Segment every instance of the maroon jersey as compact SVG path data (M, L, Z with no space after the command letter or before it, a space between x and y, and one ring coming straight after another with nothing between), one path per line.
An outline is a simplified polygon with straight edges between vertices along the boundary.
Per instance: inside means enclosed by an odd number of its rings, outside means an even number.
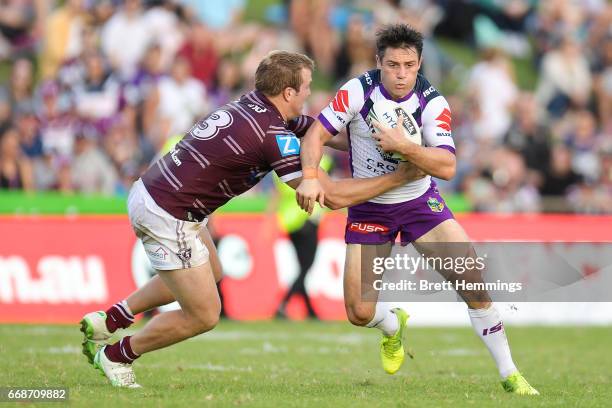
M245 95L238 101L228 103L195 124L176 147L151 166L142 177L146 189L158 205L178 219L190 221L200 221L232 198L250 189L273 169L284 182L301 177L299 139L313 122L312 118L304 115L286 123L274 105L260 92L254 91Z

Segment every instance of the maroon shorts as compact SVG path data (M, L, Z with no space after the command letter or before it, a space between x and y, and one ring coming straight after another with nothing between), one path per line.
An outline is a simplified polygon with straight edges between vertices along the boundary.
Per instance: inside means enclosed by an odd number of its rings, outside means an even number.
M345 242L355 244L383 244L389 242L394 243L399 232L402 246L414 241L444 221L455 218L439 193L433 180L431 185L427 192L418 198L406 202L391 204L383 204L367 202L349 208L347 223L345 231Z

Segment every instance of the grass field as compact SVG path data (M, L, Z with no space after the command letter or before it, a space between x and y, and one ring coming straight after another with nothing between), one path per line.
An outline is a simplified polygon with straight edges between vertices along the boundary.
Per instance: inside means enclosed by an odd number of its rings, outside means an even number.
M469 328L414 328L409 331L410 345L416 355L394 376L384 375L378 359L378 334L375 330L354 328L346 323L288 322L267 322L249 323L222 321L215 331L161 351L143 356L135 365L138 382L145 388L137 390L114 389L88 365L80 352L80 334L77 327L8 325L0 326L0 386L30 387L61 386L70 388L70 406L107 407L141 406L165 407L176 406L338 407L384 407L543 406L571 407L612 406L612 377L611 328L513 328L507 329L516 362L528 379L541 393L541 397L520 397L505 394L499 384L495 367L486 350ZM60 405L55 403L39 403L46 407Z

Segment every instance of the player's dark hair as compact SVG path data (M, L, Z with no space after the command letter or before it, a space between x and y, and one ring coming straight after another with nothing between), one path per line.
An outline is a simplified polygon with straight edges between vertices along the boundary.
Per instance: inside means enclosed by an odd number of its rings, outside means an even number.
M378 58L381 62L387 48L415 48L420 59L423 48L423 38L422 34L406 24L400 24L387 25L378 30L376 34L376 46Z
M271 52L262 60L257 68L255 75L255 88L266 95L273 96L279 95L285 88L289 87L294 89L299 92L302 82L302 78L301 73L303 68L314 71L314 61L307 56L302 54L279 50Z

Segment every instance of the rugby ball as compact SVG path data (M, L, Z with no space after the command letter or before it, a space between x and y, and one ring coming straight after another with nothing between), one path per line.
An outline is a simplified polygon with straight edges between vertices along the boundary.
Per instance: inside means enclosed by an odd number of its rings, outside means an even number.
M371 120L375 120L387 127L394 128L398 125L398 118L402 112L404 115L404 119L402 125L405 137L412 142L421 145L422 143L422 138L420 129L413 116L405 111L397 102L385 99L374 102L368 114L372 134L376 133L378 129L371 125ZM394 152L391 157L396 160L406 160L401 154Z

